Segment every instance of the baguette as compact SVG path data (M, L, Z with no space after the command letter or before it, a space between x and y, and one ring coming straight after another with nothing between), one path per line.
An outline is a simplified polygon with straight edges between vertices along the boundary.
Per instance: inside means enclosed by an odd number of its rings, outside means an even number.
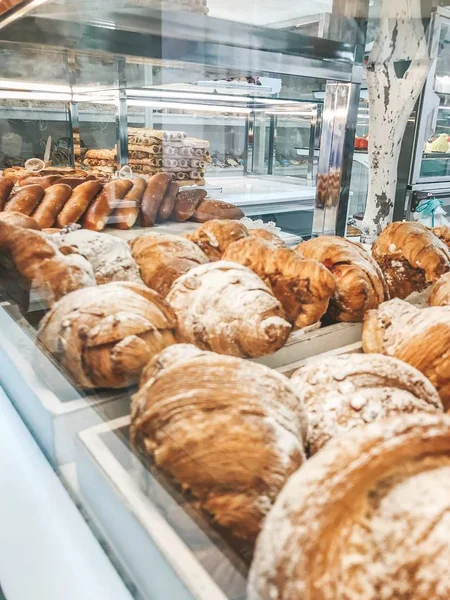
M57 217L56 221L57 227L61 228L66 226L71 223L75 223L80 219L87 209L89 205L98 193L103 187L101 183L95 180L90 180L76 187L71 196Z
M89 207L84 217L83 226L88 229L95 231L99 231L103 230L110 215L118 205L131 188L133 184L128 180L115 180L108 183L104 186L102 191Z
M242 210L234 205L229 203L213 199L203 199L196 208L194 213L191 217L193 221L202 223L214 219L226 219L237 220L243 218L244 214Z
M18 181L19 187L23 187L27 185L31 185L35 184L39 185L45 189L46 189L58 181L59 177L58 175L36 176L29 175L22 178Z
M9 197L12 190L14 186L14 182L12 179L1 177L0 180L0 211L2 210Z
M115 210L112 219L116 228L123 230L132 228L138 218L142 197L146 189L147 183L143 178L134 178L132 187Z
M37 208L32 215L42 229L52 227L58 215L72 194L72 188L65 184L58 183L49 187L45 192L44 197Z
M177 195L179 191L179 183L173 180L169 185L169 186L159 208L158 213L158 221L165 221L169 219L174 207Z
M178 193L175 203L175 205L171 215L171 219L177 222L183 222L189 219L194 213L196 208L203 199L205 198L207 194L206 190L200 189L196 189L194 190L186 190Z
M172 180L172 175L167 173L159 173L150 179L142 199L142 223L144 227L153 226L156 220L159 208L163 199Z
M29 216L38 204L44 195L44 189L39 185L29 185L22 188L10 197L4 209L6 211L13 211L25 214Z

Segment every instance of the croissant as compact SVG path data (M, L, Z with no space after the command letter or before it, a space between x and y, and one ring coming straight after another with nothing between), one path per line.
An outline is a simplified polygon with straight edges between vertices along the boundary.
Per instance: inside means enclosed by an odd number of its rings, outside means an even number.
M379 354L344 354L339 356L326 358L309 363L302 367L293 374L291 381L292 386L304 404L308 415L308 447L311 455L316 453L333 438L356 426L365 424L397 413L426 412L442 412L443 408L438 393L429 380L417 370L402 361Z
M22 276L34 287L38 287L48 293L48 300L50 304L67 294L75 290L96 285L94 274L91 266L83 257L76 255L65 256L58 249L42 232L23 228L4 221L0 220L0 251L9 255L18 273Z
M267 367L232 357L201 351L191 345L176 345L161 351L146 368L147 381L143 378L140 389L132 398L131 440L161 468L178 482L184 490L189 489L205 511L221 526L230 530L233 536L253 544L266 514L287 479L305 460L303 444L307 426L303 408L286 377Z
M41 322L38 333L38 339L69 373L78 385L84 388L119 388L128 386L138 381L142 370L152 356L175 341L176 318L171 308L157 293L141 284L129 282L113 282L87 290L80 290L66 296L53 306Z
M442 415L417 414L395 417L355 429L332 441L293 475L281 492L266 520L258 540L249 577L247 600L428 600L447 600L450 596L448 516L450 509L450 417Z
M198 266L176 280L166 298L177 315L178 321L177 339L181 342L193 343L202 349L243 357L256 357L272 353L285 344L291 330L291 325L285 320L282 306L259 277L249 269L235 263L224 261L219 261Z
M132 254L140 269L141 275L146 285L158 292L165 297L174 281L180 276L186 273L193 267L209 262L208 257L197 245L189 240L178 236L158 232L156 233L148 233L137 237L130 243Z
M384 273L391 297L404 299L415 291L419 292L438 279L444 273L450 270L450 250L429 229L417 222L393 222L385 228L372 248L372 254Z
M398 299L381 304L378 310L369 311L366 316L363 328L362 342L364 351L368 353L380 353L400 359L419 370L428 378L438 391L445 410L450 410L450 306L431 307L420 309L408 303Z
M75 253L81 255L92 265L97 283L101 284L113 281L133 281L142 283L138 267L126 242L114 236L84 229L79 229L67 232L63 230L59 233L50 235L50 238L60 249L64 254Z
M263 239L269 242L273 245L280 248L286 248L286 243L278 235L266 229L254 228L256 229L248 229L248 233L250 237L254 238Z
M206 254L211 261L220 260L228 245L233 242L248 236L247 227L238 221L232 220L226 220L214 219L204 223L192 233L186 235L186 238L197 244L202 251Z
M450 305L450 272L441 276L441 277L431 288L430 293L428 298L428 302L430 306L441 306Z
M433 233L443 242L447 245L448 248L450 248L450 226L446 226L436 227L432 229Z
M336 281L336 291L330 302L327 317L330 321L361 322L365 312L370 309L375 308L385 299L387 291L383 276L377 264L365 249L360 244L335 236L321 236L298 245L295 250L305 257L317 260L330 270Z
M333 276L322 264L315 260L301 258L294 250L274 246L272 243L261 238L250 236L230 244L225 251L223 259L239 263L250 268L263 280L283 306L287 320L297 328L301 328L319 322L327 310L330 299L335 292L336 284Z

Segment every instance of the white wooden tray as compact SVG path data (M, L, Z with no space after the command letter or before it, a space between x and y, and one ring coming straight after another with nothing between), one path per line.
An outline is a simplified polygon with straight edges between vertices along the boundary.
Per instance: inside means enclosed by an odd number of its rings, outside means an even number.
M193 509L167 479L155 469L147 470L132 453L127 442L130 417L123 417L79 433L76 454L77 472L83 506L108 543L117 550L121 567L129 575L144 598L175 600L246 600L247 565L212 528L205 517Z

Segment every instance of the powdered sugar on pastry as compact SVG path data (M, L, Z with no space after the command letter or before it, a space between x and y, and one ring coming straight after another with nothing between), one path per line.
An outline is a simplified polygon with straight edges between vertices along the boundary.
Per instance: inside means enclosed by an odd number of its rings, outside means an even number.
M111 281L141 281L138 268L131 254L130 248L125 241L113 236L84 229L81 229L66 233L51 234L49 238L60 248L69 247L72 251L86 258L93 267L96 279L99 284Z

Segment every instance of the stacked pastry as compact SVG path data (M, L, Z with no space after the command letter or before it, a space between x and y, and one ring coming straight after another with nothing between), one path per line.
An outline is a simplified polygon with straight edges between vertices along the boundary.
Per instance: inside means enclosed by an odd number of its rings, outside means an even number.
M208 141L195 138L188 138L184 132L167 131L144 128L128 128L128 163L135 174L152 175L161 172L172 174L173 180L184 186L205 185L204 172L207 163L211 161ZM83 163L88 166L114 171L116 167L116 149L112 150L89 150Z

